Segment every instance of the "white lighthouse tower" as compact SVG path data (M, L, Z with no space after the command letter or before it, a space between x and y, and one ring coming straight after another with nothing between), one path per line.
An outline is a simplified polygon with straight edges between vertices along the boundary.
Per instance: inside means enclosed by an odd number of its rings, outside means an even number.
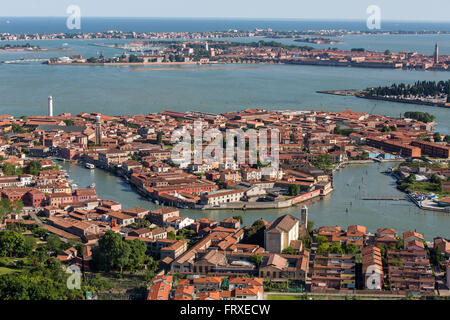
M49 117L53 117L53 100L52 96L49 96L48 99L48 113Z

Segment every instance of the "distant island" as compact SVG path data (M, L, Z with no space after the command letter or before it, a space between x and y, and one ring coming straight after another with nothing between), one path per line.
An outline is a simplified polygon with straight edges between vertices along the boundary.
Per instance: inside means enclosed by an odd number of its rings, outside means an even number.
M38 46L33 46L28 43L23 45L22 44L18 45L14 45L6 44L2 46L0 46L0 52L4 51L11 52L15 52L20 51L18 52L27 51L44 51L47 49L43 49Z
M314 37L312 38L298 38L293 40L296 42L301 42L319 44L340 44L344 43L344 41L327 38L319 37Z
M404 103L435 106L449 108L450 108L450 80L446 81L419 81L411 85L402 83L383 87L379 87L367 88L363 90L352 90L317 91L321 93L349 96L354 96L360 98L380 100Z
M293 39L304 36L317 37L341 37L349 35L403 35L450 34L449 30L415 30L417 31L394 30L390 31L384 30L325 30L321 29L315 30L277 30L257 28L252 30L239 30L231 28L227 30L217 31L189 32L155 32L151 31L143 32L124 31L118 30L109 30L101 32L77 33L70 32L64 33L21 33L13 34L0 32L0 41L33 40L75 39L149 39L156 40L160 39L164 40L181 39L206 39L229 38L237 38L260 37L275 39Z
M96 57L83 58L80 54L69 57L54 57L45 62L51 65L107 65L182 64L282 64L345 67L376 68L419 70L449 71L450 61L450 55L439 55L437 43L433 55L419 54L415 52L392 52L388 49L384 51L370 51L363 48L353 48L349 50L342 50L337 48L319 49L309 46L302 46L281 43L276 41L266 41L262 40L250 42L241 42L222 40L183 40L179 39L173 40L167 40L140 41L136 40L128 43L95 43L90 45L120 50L122 54L111 57L104 57L102 52Z

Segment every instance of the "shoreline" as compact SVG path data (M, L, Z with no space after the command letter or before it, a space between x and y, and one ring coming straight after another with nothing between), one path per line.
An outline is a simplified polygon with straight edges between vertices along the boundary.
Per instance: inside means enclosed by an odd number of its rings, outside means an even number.
M364 99L372 100L385 101L405 104L409 104L422 105L438 107L446 109L450 109L450 104L446 103L435 103L426 101L418 100L414 100L399 98L393 98L378 96L366 96L358 93L362 90L351 89L346 90L326 90L316 91L316 93L332 95L350 97L354 97Z
M213 210L231 210L255 212L259 210L267 210L271 209L280 210L298 206L303 203L314 200L319 201L328 196L334 191L333 187L325 193L321 193L319 189L278 201L264 202L237 202L215 207L207 205L196 205L187 209L194 210L198 212ZM119 167L117 171L110 169L106 169L96 165L93 170L101 170L119 178L124 182L130 185L132 191L141 196L147 201L154 203L157 205L169 205L163 203L158 199L151 198L146 191L132 184L126 175L125 176ZM378 161L371 159L367 160L352 160L340 163L333 170L333 174L340 170L353 165L370 165L379 162L383 163L390 162L403 162L403 159L391 160L382 160ZM70 163L72 165L77 165L87 170L91 170L84 167L84 162L79 160L67 160L59 158L52 158L56 160ZM180 206L179 208L185 208Z
M411 202L417 207L422 210L429 211L439 212L444 213L450 213L450 207L440 207L428 205L424 204L425 203L420 204L418 200L418 199L415 198L411 192L403 191L396 187L396 189L404 194L409 200ZM395 178L396 184L400 179L399 177L394 171L388 174L388 175ZM428 202L434 203L431 201L433 200L426 200L428 204ZM383 173L386 174L388 173Z
M352 64L326 63L320 63L305 61L268 61L244 60L247 62L229 62L211 61L202 63L196 62L140 62L132 63L128 62L112 63L90 63L86 62L80 63L51 63L47 61L42 63L53 66L147 66L192 65L221 65L219 64L227 65L232 64L249 65L292 65L326 67L348 67L353 68L374 69L383 70L381 69L404 70L408 69L394 68L390 66L373 66ZM372 99L367 97L361 97L354 94L346 94L332 93L332 91L316 91L317 93L347 96L355 96L361 98ZM442 70L438 69L432 71L443 72L450 72L450 70ZM401 101L391 100L385 100L387 101L403 103ZM413 69L416 71L421 71L425 72L429 70L421 70ZM437 106L446 108L445 105L436 105ZM337 90L341 92L345 90ZM382 98L377 100L383 100ZM415 102L409 102L413 104ZM429 105L435 105L431 103Z
M321 189L318 189L291 197L290 198L278 201L256 202L238 202L230 203L225 206L221 205L222 206L215 207L208 205L203 205L197 204L193 207L186 208L181 206L178 208L184 208L201 212L205 210L233 210L252 211L254 212L258 210L269 209L283 209L297 206L302 203L316 199L321 199L331 194L335 190L332 188L325 192L321 192ZM111 174L119 178L124 182L130 185L131 189L136 193L146 199L147 201L152 202L158 205L165 205L172 206L169 204L165 204L159 199L152 198L146 191L132 184L127 176L123 172L121 168L117 168L116 171L96 165L93 170L101 170ZM67 162L71 164L80 166L88 170L92 170L85 167L83 161L79 160L68 161L58 158L52 158L55 160Z
M208 65L217 64L219 63L207 62L209 63L189 62L131 62L109 63L91 63L85 62L87 63L43 63L52 66L62 65L67 66L67 65L74 66L158 66L163 65L161 66L166 66L173 65L171 66L184 65Z

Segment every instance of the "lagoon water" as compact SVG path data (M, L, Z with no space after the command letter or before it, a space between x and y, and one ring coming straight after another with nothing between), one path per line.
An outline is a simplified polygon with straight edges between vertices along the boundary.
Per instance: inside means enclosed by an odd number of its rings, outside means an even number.
M219 113L238 109L263 107L269 109L316 110L335 111L349 109L356 111L396 116L407 111L426 111L436 116L437 122L436 131L450 135L450 111L442 108L386 102L319 94L316 90L357 89L401 82L412 83L419 80L449 80L450 73L378 69L275 65L239 65L156 67L49 66L37 63L23 64L0 64L0 114L25 115L45 115L47 110L47 96L53 95L55 113L99 112L110 115L154 113L166 109L178 111L196 110ZM318 225L340 225L344 227L354 224L366 225L371 232L381 227L394 227L401 231L416 229L430 239L436 235L450 237L450 214L419 210L408 201L362 201L361 196L405 196L395 188L393 179L380 173L389 166L389 163L346 167L335 175L335 191L325 199L308 204L310 208L310 218ZM361 47L373 50L416 51L431 54L435 42L439 42L441 54L450 54L450 35L390 35L358 36L343 36L344 43L331 46L347 49ZM191 31L264 28L271 27L275 30L300 29L334 28L338 25L296 23L247 21L219 23L208 21L176 21L170 23L166 21L153 25L147 21L134 21L135 29L129 27L121 30L152 31ZM95 182L100 197L120 201L124 207L141 206L151 208L155 205L141 197L119 178L97 169L92 171L65 163L65 167L80 188ZM120 50L91 46L106 40L52 40L31 42L44 48L54 49L67 48L69 52L36 52L0 53L0 61L7 60L39 58L79 54L85 57L96 56L102 51L106 57L121 54ZM280 210L246 211L182 211L192 217L208 216L218 220L236 214L242 214L246 225L261 217L269 221L282 214L289 213L299 217L299 207ZM8 26L0 19L0 32L6 28L12 29L4 32L55 32L62 21L49 19L48 23L12 20ZM84 27L83 32L116 29L131 22L102 20ZM391 29L415 30L436 29L434 25L393 25ZM437 26L443 30L450 30L450 23ZM361 29L360 25L348 25L340 28ZM233 41L255 41L254 37ZM276 40L291 44L289 39Z
M378 228L389 227L396 228L398 232L410 230L416 230L424 235L427 240L431 240L436 236L450 237L450 213L445 213L420 210L412 203L408 201L380 201L362 200L363 197L372 197L376 198L393 197L403 198L405 194L395 189L395 181L392 177L379 173L396 164L389 163L377 164L355 165L344 168L334 175L335 190L324 199L311 201L306 203L309 208L309 220L314 221L315 226L330 225L338 225L344 227L356 224L365 225L369 232L375 232ZM138 205L142 207L152 209L158 206L142 197L120 178L100 169L90 170L78 165L66 163L60 163L77 185L82 188L94 183L100 198L120 201L124 209ZM181 214L195 218L208 217L219 220L235 215L242 215L245 225L252 224L256 219L263 218L271 223L278 215L291 214L300 218L300 206L283 209L249 210L190 210L182 209Z

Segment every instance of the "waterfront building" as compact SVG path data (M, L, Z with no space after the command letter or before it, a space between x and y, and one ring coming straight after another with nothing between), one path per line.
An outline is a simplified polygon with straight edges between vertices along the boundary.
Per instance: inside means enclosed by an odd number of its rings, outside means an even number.
M450 147L447 146L425 141L413 140L410 145L420 148L420 149L422 153L430 156L448 159L450 158Z
M223 190L213 192L203 193L201 195L201 203L207 205L217 206L221 204L236 202L240 201L243 196L244 196L245 190L241 189L237 189L235 190Z
M401 156L408 157L421 157L421 148L415 144L411 143L411 145L401 143L396 141L377 138L370 137L366 139L367 145L377 148L381 149L388 152L400 154Z

